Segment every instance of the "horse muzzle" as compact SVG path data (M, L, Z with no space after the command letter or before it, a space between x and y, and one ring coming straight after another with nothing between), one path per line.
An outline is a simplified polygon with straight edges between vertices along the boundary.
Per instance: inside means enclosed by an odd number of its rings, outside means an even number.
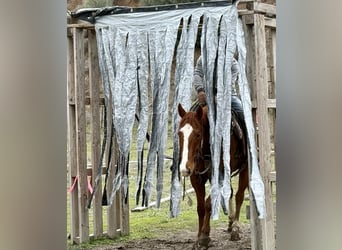
M186 177L190 176L191 172L190 169L186 168L186 169L181 170L181 173L182 177Z

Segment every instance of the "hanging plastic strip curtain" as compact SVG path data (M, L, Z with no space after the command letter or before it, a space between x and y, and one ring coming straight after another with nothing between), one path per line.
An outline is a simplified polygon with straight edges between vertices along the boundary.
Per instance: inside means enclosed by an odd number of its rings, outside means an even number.
M167 138L169 97L172 59L176 56L175 79L175 89L172 110L172 123L174 152L173 156L170 212L171 218L179 215L182 192L178 166L179 147L177 134L179 119L176 106L181 103L186 109L190 109L194 62L194 50L201 17L202 18L201 49L204 73L206 78L205 87L209 109L212 161L213 165L211 188L213 219L218 218L219 205L228 203L230 192L230 175L229 166L231 90L231 62L237 46L239 52L240 84L241 93L252 157L252 172L251 187L256 200L260 218L264 217L264 191L257 164L253 123L251 117L250 97L245 72L245 50L242 30L238 22L237 10L235 5L229 6L207 7L138 13L130 13L96 17L96 28L100 62L106 99L111 91L112 99L113 117L119 152L119 160L111 194L110 204L121 185L127 197L128 177L127 164L131 142L134 116L138 117L139 123L137 136L138 170L136 198L139 199L143 173L143 147L149 122L148 115L149 105L152 105L152 130L143 187L143 205L148 207L155 181L155 171L157 175L156 185L157 201L159 207L163 186L164 154ZM221 146L223 146L224 165L225 169L223 177L220 177L218 170ZM215 109L213 86L214 73L217 75L217 104ZM148 88L150 88L152 103L149 103Z

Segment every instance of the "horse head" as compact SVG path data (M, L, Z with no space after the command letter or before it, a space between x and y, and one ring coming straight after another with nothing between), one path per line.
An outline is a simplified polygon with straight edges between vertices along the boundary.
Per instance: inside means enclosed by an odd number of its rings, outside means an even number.
M203 139L203 131L202 120L203 112L202 107L197 108L195 112L186 112L180 103L178 106L178 112L181 118L179 126L178 137L179 137L180 153L179 157L180 161L180 172L182 176L190 176L195 170L197 162L196 162L201 154Z

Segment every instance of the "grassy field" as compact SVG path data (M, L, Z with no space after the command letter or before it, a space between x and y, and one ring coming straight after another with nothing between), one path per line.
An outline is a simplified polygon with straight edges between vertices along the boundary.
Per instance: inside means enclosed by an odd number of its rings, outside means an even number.
M175 218L170 218L169 213L169 208L170 204L168 201L161 204L161 208L152 207L143 211L137 212L130 212L130 235L116 239L114 241L124 241L148 238L157 238L166 231L174 231L186 229L197 231L197 223L196 200L195 194L191 192L181 203L181 213L179 217ZM134 163L130 165L129 190L129 199L130 209L135 208L135 178L137 170L136 166ZM69 239L68 242L68 249L72 250L77 249L90 249L95 246L108 244L113 241L112 239L102 239L100 240L96 240L86 244L76 245L72 246ZM166 160L164 171L164 181L163 198L170 195L171 172L169 168L171 162ZM218 226L228 226L228 218L221 211L219 220L211 222L213 227ZM67 200L68 205L67 212L67 232L70 233L70 196L68 193ZM243 223L248 223L245 214L245 207L249 202L245 201L242 209L240 221ZM107 228L107 222L106 218L107 214L107 207L104 206L103 213L104 232ZM92 207L89 212L90 234L93 234L93 228ZM189 180L187 177L186 182L186 189L192 188ZM153 192L151 201L154 201L155 197L155 192ZM236 180L234 180L232 185L236 186ZM193 204L189 205L189 200L190 198ZM207 189L209 191L209 184Z

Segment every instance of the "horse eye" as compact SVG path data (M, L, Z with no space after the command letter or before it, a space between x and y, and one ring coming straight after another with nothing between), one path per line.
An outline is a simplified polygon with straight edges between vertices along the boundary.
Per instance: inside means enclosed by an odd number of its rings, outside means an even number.
M200 139L201 137L200 133L196 133L195 137L196 139Z

